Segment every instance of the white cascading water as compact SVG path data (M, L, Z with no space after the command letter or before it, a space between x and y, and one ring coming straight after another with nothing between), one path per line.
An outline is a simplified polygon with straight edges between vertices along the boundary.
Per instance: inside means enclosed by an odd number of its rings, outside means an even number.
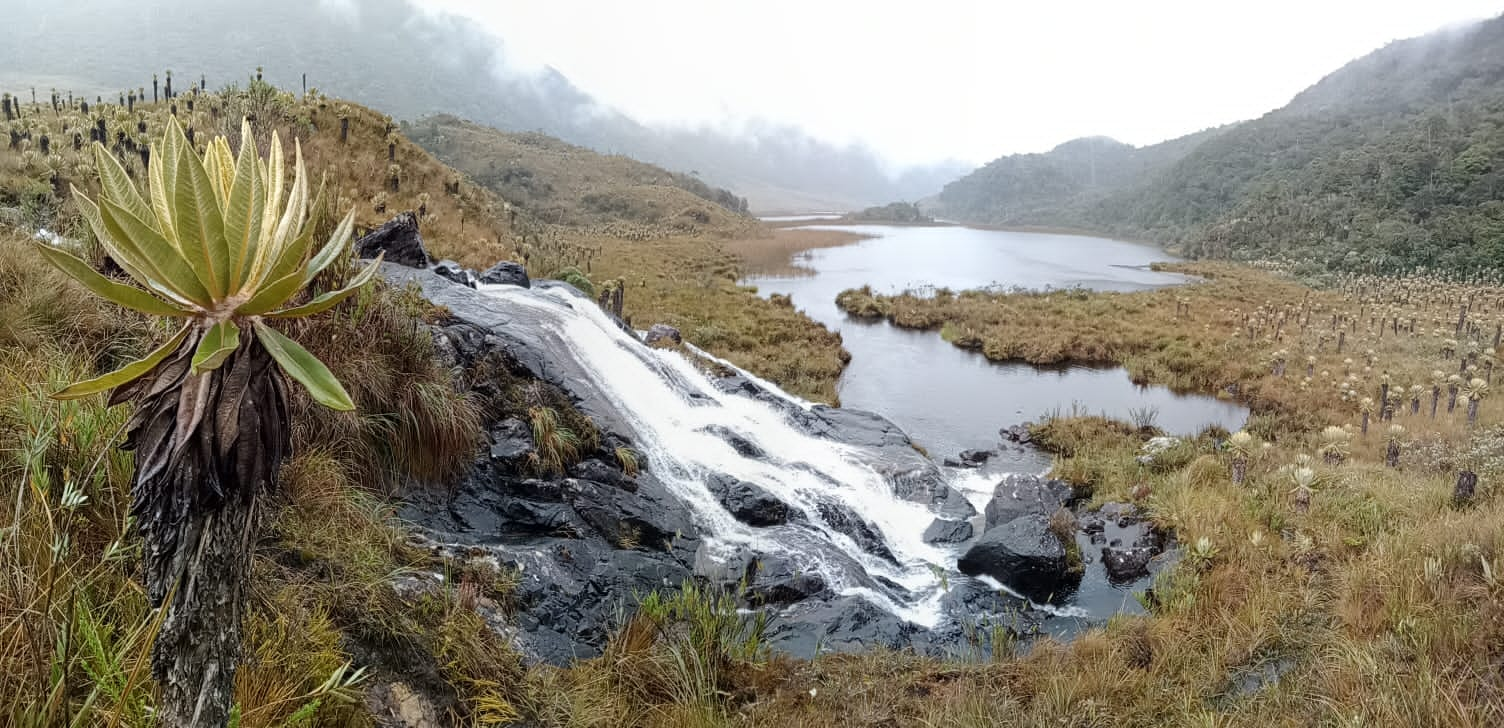
M936 515L926 506L895 497L891 483L870 464L871 451L805 434L776 407L750 397L722 392L693 364L679 353L646 347L628 335L599 307L562 289L526 289L510 286L482 286L482 291L513 306L527 307L569 344L569 352L590 379L589 384L621 412L639 440L635 444L648 470L691 509L707 546L726 556L739 548L786 558L802 571L819 574L836 594L859 595L917 625L932 627L941 619L939 605L945 573L954 571L955 553L923 542L921 533ZM761 486L792 509L807 514L807 522L764 528L747 526L727 512L705 484L711 474L722 474ZM817 515L817 502L836 501L874 526L895 558L896 564L863 551L851 538L827 526ZM719 427L751 442L768 455L761 459L744 456L713 431ZM768 391L802 408L811 406L767 384ZM870 577L885 579L903 587L897 591Z

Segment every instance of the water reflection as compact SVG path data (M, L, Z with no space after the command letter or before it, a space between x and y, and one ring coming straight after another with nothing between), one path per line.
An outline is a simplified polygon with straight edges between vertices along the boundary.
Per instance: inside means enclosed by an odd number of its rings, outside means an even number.
M849 246L812 250L800 255L799 263L815 272L802 277L750 275L747 280L763 294L784 293L813 318L841 333L853 359L838 388L843 405L881 412L895 421L936 456L951 455L964 449L996 447L999 428L1037 419L1051 412L1085 411L1127 419L1135 412L1154 413L1156 424L1170 432L1191 433L1210 423L1237 430L1247 417L1247 410L1234 403L1197 395L1178 395L1163 387L1134 385L1122 368L1073 366L1041 368L1023 364L992 364L979 354L952 347L933 332L904 330L885 323L850 319L833 304L839 291L868 284L883 293L942 286L956 290L985 287L1065 288L1078 286L1101 290L1133 291L1181 283L1184 277L1147 268L1153 262L1174 259L1155 247L1095 237L947 227L904 227L873 225L819 226L876 236ZM1009 469L1042 469L1048 461L1032 450L1014 448L1001 464Z

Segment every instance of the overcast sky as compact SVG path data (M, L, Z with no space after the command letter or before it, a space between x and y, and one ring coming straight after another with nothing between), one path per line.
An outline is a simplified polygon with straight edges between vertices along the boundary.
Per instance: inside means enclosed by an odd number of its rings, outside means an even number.
M646 123L712 125L734 128L752 118L795 123L824 140L865 142L895 162L905 164L953 158L978 164L1004 153L1042 151L1071 138L1102 133L1133 144L1147 144L1272 110L1327 73L1391 40L1423 34L1441 26L1500 13L1499 0L1276 0L1233 4L1200 0L1077 1L939 0L903 4L889 0L631 0L413 0L425 6L471 17L503 38L512 63L527 67L552 66L600 100Z

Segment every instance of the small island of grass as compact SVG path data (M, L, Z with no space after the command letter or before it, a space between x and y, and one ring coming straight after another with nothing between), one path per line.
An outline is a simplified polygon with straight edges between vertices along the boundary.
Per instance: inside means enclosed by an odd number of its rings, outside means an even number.
M874 223L926 224L932 224L936 222L933 216L924 214L917 203L897 201L885 205L871 207L856 212L848 213L844 219L851 222Z

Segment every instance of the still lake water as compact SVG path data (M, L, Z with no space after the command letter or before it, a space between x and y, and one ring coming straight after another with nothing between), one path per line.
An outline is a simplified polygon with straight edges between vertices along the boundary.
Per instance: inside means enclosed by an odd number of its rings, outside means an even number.
M986 287L1035 289L1084 287L1096 290L1134 291L1184 283L1184 276L1148 270L1149 263L1176 259L1156 247L1096 237L977 229L958 226L813 225L817 229L845 230L875 237L847 246L801 252L795 261L814 273L800 277L750 275L744 282L757 286L761 295L790 294L795 306L840 335L853 358L838 387L842 405L884 413L939 459L970 448L998 448L1000 428L1040 419L1049 412L1078 410L1128 419L1131 410L1155 409L1157 425L1171 433L1190 434L1212 423L1234 431L1244 424L1248 411L1240 405L1206 396L1177 394L1164 387L1135 385L1122 368L1073 366L1044 368L1023 364L997 364L943 341L936 331L905 330L887 323L853 320L834 305L841 290L870 284L875 291L893 293L941 286L957 290ZM1048 458L1030 448L1004 448L1004 457L990 469L1037 471L1048 466Z

